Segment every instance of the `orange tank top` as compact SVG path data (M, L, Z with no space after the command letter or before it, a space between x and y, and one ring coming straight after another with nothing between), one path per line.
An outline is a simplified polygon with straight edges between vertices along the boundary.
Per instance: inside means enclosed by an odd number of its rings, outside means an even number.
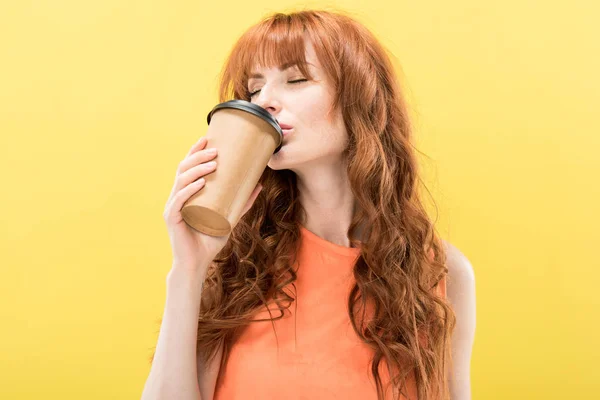
M347 300L354 281L352 272L354 263L360 253L360 249L344 247L325 240L301 226L301 244L297 257L298 265L295 300L281 319L274 321L276 336L271 321L254 322L245 327L240 336L232 345L230 355L224 368L220 371L214 396L214 400L250 400L283 399L307 400L326 399L362 400L377 399L376 385L369 368L374 351L360 340L352 328L347 309ZM416 386L413 378L407 381L407 396L400 399L416 399ZM384 359L380 365L379 373L385 388L390 379ZM269 318L268 310L264 307L256 314L255 319ZM280 314L273 304L270 309L274 317ZM445 297L445 280L439 286L441 293ZM385 399L391 399L392 392L388 389Z

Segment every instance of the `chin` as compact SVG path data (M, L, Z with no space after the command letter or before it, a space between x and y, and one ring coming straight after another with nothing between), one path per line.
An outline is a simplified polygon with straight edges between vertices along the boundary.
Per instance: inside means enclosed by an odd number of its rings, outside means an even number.
M284 144L280 150L280 151L272 155L267 165L273 170L280 170L287 169L291 166L288 158L286 146Z

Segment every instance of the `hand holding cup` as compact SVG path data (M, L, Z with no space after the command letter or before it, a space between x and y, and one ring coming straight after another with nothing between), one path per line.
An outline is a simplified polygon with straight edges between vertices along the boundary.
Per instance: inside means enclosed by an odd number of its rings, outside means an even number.
M204 189L206 182L206 176L217 171L217 150L206 149L207 141L206 137L202 137L199 141L194 144L188 153L178 166L175 181L164 211L163 216L166 223L172 248L174 264L181 265L194 269L212 261L226 244L230 234L223 236L211 236L198 231L189 226L184 220L181 213L182 206L191 196ZM258 183L246 203L243 210L242 215L246 213L252 206L262 187Z

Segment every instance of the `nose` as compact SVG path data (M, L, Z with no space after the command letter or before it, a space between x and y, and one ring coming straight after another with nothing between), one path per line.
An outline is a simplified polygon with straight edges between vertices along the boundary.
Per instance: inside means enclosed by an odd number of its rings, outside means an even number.
M267 110L274 118L280 113L281 109L281 103L276 97L271 89L267 89L263 87L256 98L256 104Z

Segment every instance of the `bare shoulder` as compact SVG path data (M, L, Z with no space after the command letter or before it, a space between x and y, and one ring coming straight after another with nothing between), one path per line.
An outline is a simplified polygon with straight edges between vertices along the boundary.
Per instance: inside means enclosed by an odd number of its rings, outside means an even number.
M448 284L451 284L450 280L456 282L459 281L474 281L475 277L474 271L471 263L467 257L455 246L446 240L443 240L444 248L446 252L447 260L447 265L450 277Z
M443 241L447 257L448 276L447 283L447 296L451 303L456 315L456 326L452 336L453 371L450 377L450 399L471 400L470 375L470 364L476 326L476 301L474 272L470 261L458 248L447 241Z

